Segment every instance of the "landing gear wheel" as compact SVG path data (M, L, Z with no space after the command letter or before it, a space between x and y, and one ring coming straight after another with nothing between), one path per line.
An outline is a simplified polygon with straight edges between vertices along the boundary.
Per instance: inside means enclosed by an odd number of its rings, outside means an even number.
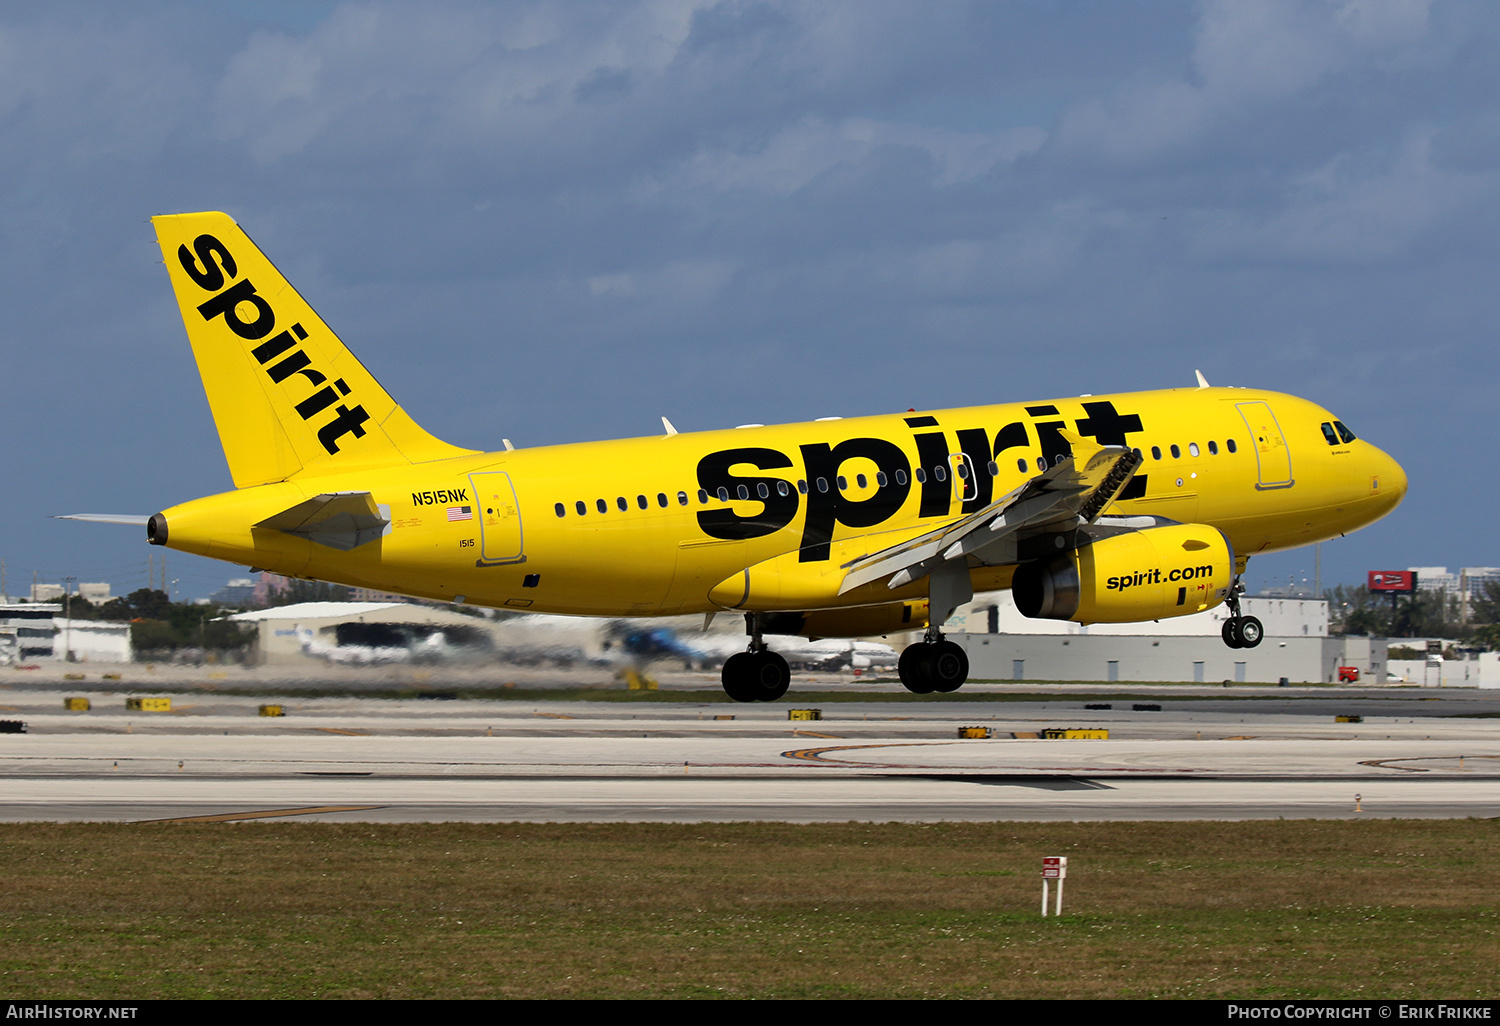
M724 689L730 698L739 702L774 701L784 696L790 685L790 671L786 660L777 653L764 649L758 652L744 652L733 655L725 662L721 677Z
M721 675L723 689L732 700L739 702L753 702L759 699L752 676L753 667L749 665L752 659L752 653L742 652L730 656L724 663Z
M1239 617L1230 617L1224 621L1221 631L1222 638L1226 646L1232 649L1242 648L1243 644L1239 636Z
M965 650L959 645L953 642L944 640L931 645L924 661L928 671L927 676L935 692L950 693L958 690L966 681L969 670L969 662Z
M1237 633L1242 648L1253 648L1259 645L1263 637L1263 626L1257 617L1250 616L1239 617Z
M929 694L934 690L926 664L926 644L919 642L904 649L898 661L898 673L901 681L908 691L917 694Z

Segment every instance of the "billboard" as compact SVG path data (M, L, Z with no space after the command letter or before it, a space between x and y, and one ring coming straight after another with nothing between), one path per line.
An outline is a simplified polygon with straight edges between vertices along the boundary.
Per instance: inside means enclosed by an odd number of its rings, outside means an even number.
M1368 576L1368 591L1373 592L1398 593L1411 593L1415 591L1417 586L1417 575L1415 571L1369 571Z

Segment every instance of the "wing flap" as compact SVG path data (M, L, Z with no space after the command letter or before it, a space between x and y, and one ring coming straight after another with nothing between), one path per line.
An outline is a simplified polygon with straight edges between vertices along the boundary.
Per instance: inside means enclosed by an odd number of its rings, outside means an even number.
M926 576L945 562L973 557L986 566L1013 562L1018 535L1069 529L1095 520L1132 478L1142 459L1132 448L1097 446L1065 430L1062 434L1073 448L1073 455L979 511L888 548L849 562L840 595L888 576L891 590Z

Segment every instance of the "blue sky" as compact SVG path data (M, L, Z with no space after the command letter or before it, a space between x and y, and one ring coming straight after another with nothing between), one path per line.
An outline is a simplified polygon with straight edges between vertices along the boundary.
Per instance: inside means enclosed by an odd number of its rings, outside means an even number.
M1394 516L1323 549L1324 584L1362 580L1366 568L1500 564L1481 512L1500 504L1493 456L1500 215L1500 6L1423 0L1201 3L574 2L562 3L0 3L0 304L12 472L0 496L0 548L11 589L67 575L141 587L149 549L135 530L48 520L74 511L148 512L231 486L148 220L155 213L218 208L233 214L415 418L441 438L481 449L651 434L665 413L683 430L1187 385L1199 367L1211 381L1293 392L1321 403L1406 466L1412 491ZM181 596L206 595L240 570L177 554L167 557ZM1312 573L1310 549L1253 562L1251 585Z

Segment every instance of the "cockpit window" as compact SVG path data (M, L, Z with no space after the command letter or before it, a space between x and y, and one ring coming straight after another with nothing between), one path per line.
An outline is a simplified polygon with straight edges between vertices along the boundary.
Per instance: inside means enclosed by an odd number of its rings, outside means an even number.
M1331 446L1335 446L1340 443L1338 437L1331 423L1326 422L1320 425L1320 426L1327 442Z
M1352 442L1356 437L1341 421L1334 421L1333 425L1336 429L1341 440L1346 444Z

